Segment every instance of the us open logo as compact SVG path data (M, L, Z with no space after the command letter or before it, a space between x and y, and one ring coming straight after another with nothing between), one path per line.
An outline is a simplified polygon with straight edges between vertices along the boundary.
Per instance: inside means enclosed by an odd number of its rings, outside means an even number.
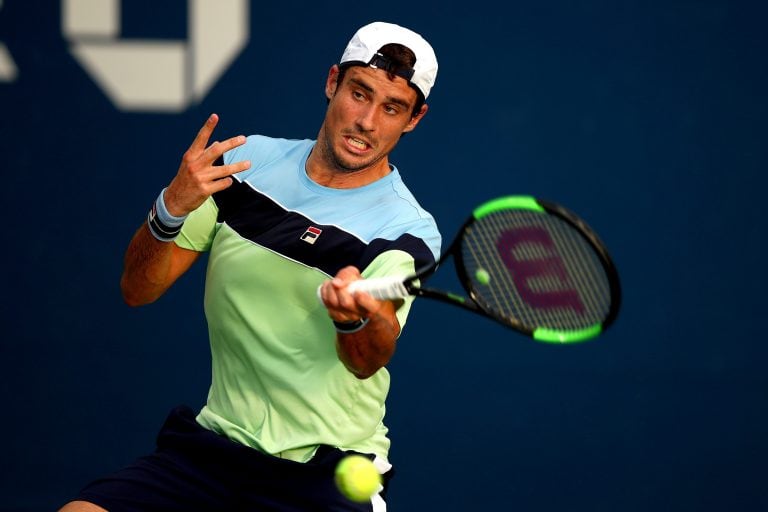
M12 82L16 79L18 72L14 61L10 53L4 43L0 42L0 82ZM2 7L4 1L0 0L0 10Z
M317 240L322 232L322 230L315 227L311 226L307 228L307 229L300 238L302 240L310 244L314 244Z
M62 0L62 31L70 46L70 52L119 110L125 111L180 112L201 101L246 45L249 38L249 0L188 0L188 40L174 40L122 39L121 34L121 0ZM4 46L0 45L0 74L13 78L15 72Z

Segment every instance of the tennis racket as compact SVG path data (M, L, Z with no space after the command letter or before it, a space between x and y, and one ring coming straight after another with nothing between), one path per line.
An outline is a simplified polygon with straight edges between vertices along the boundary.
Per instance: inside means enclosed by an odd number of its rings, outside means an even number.
M486 202L477 207L464 224L447 250L437 262L419 270L410 277L383 277L355 281L348 286L349 291L365 291L380 300L394 300L412 295L434 299L461 307L490 318L542 342L569 343L591 339L603 332L615 319L619 310L621 295L618 273L604 245L582 219L572 212L557 204L528 196L506 196ZM421 285L448 257L453 257L456 273L467 295L427 288Z

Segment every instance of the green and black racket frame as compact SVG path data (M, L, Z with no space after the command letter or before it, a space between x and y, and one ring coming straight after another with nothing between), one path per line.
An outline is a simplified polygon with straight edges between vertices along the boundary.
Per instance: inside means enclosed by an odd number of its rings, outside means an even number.
M397 299L411 295L434 299L461 307L495 320L538 341L564 344L584 341L596 337L615 321L620 307L621 293L618 272L605 246L591 228L573 212L558 204L528 196L507 196L488 201L475 208L448 248L437 261L409 276L372 278L353 282L347 287L351 291L363 290L380 299ZM445 260L453 257L457 276L467 295L421 286Z

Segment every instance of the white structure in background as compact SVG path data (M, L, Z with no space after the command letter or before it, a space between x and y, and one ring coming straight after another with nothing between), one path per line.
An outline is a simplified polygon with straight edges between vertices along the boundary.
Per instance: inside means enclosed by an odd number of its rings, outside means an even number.
M18 70L9 52L4 44L0 41L0 82L14 82L18 74ZM0 10L4 1L0 0Z
M249 0L188 0L188 41L121 39L120 0L62 0L62 32L70 42L70 51L118 109L129 111L181 112L193 103L199 103L246 45L249 37Z

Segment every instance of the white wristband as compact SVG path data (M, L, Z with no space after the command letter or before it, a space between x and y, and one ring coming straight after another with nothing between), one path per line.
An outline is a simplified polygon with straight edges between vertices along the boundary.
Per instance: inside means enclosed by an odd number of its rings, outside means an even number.
M148 214L147 221L148 226L151 233L156 239L162 242L169 242L174 240L178 235L187 216L178 217L171 215L166 206L164 200L164 193L167 188L162 190Z
M180 217L174 216L169 212L164 201L164 194L167 189L167 186L160 193L156 201L157 218L163 224L169 227L177 227L182 225L187 217L187 215L181 216Z

